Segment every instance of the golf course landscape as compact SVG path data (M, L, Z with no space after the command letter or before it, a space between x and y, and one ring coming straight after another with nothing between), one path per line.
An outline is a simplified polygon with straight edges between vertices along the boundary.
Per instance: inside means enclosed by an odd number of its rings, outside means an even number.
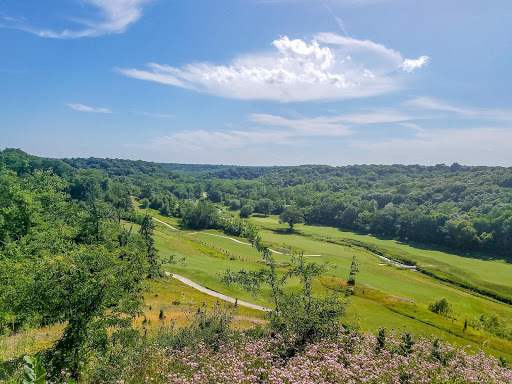
M462 284L478 284L479 289L493 289L505 295L512 291L512 284L508 277L512 275L512 265L499 261L483 261L438 251L425 250L391 240L383 240L367 235L359 235L329 227L297 225L291 233L275 216L250 218L259 228L263 242L273 249L290 248L303 251L305 255L311 254L314 261L331 265L325 276L315 282L315 290L320 293L330 289L339 289L346 284L352 259L355 255L360 265L353 296L348 297L349 303L347 321L354 322L366 330L376 331L381 327L399 330L408 330L416 334L433 335L462 346L468 345L474 350L481 349L496 356L512 357L512 342L496 337L470 325L464 332L464 323L475 324L482 315L489 316L496 315L506 323L512 322L512 307L494 299L428 275L417 270L397 267L381 259L374 253L360 246L349 245L351 240L357 240L359 244L377 248L393 259L411 262L423 268L428 267L442 272L449 277L456 276ZM226 270L255 270L261 267L261 256L244 238L235 238L243 244L233 241L219 231L187 231L175 230L157 222L155 236L161 259L167 271L184 276L201 285L235 298L269 307L265 288L257 297L234 285L227 286L221 282L219 276ZM430 312L427 306L444 297L453 307L453 314L449 318ZM180 226L179 220L162 217L157 211L149 210L150 214L176 228ZM175 258L185 258L183 264L165 265L171 255ZM290 262L290 255L277 255L275 260L283 265ZM285 288L292 291L298 286L298 281L291 280ZM287 267L281 267L281 274L285 273Z

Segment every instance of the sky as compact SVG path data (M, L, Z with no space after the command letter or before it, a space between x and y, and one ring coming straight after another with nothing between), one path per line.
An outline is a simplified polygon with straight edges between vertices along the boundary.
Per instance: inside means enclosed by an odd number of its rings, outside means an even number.
M137 159L159 162L249 165L348 164L451 164L512 166L512 0L79 0L0 0L0 148L15 147L35 155L54 157L99 157Z

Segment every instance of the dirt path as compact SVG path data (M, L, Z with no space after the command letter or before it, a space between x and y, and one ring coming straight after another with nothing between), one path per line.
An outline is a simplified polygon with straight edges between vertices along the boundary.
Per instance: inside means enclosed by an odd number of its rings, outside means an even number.
M176 274L173 274L169 272L165 272L166 274L199 291L209 295L220 299L228 302L235 303L236 299L225 295L215 291L209 289L199 284L198 284L187 278ZM262 311L267 311L265 312L271 311L271 309L254 304L238 300L237 304L246 307Z

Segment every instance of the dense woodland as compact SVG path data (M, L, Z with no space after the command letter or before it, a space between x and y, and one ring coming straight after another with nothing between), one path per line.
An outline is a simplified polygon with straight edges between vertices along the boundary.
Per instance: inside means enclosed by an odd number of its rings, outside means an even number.
M163 169L156 164L100 159L71 159L64 162L75 167L103 169L112 175L127 175L141 190L140 197L148 199L148 204L165 215L180 215L178 200L201 198L203 190L212 202L221 203L233 210L241 210L242 217L255 213L263 214L280 214L290 205L299 207L307 224L335 226L344 229L407 240L425 244L441 245L459 251L477 251L510 259L512 254L512 169L500 167L470 167L457 164L432 166L376 165L365 165L340 167L320 166L274 167L242 167L163 164ZM142 174L159 176L158 183L146 184Z
M73 159L55 160L32 157L16 150L5 150L1 155L2 162L19 174L35 169L48 169L67 180L71 180L68 190L73 198L83 198L83 192L73 185L76 173L93 175L137 196L149 207L160 210L163 215L181 217L197 199L206 198L214 203L220 203L246 217L253 213L265 215L280 214L289 206L298 207L306 224L335 226L343 229L432 245L440 245L456 251L476 251L491 257L496 254L509 260L512 256L512 169L500 167L471 167L454 164L450 166L359 165L340 167L321 166L273 167L247 167L165 164L113 159Z

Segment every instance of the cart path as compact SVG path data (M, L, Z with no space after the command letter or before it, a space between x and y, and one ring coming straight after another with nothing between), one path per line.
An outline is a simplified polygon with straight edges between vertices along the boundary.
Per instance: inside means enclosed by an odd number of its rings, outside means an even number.
M252 246L250 243L244 242L241 241L230 237L214 234L212 234L204 232L194 232L189 234L190 235L200 234L218 237L228 239L235 242L245 245ZM274 253L283 255L284 253L269 248L270 251ZM321 257L321 255L302 255L305 257Z
M153 219L154 220L172 229L176 231L178 231L180 230L176 228L165 222L154 217L152 217Z
M164 272L169 276L176 279L189 286L197 290L206 294L220 299L228 302L235 303L236 299L220 293L209 289L185 277L175 274L168 272ZM271 311L271 309L254 304L239 300L238 299L237 304L238 305L266 312Z

